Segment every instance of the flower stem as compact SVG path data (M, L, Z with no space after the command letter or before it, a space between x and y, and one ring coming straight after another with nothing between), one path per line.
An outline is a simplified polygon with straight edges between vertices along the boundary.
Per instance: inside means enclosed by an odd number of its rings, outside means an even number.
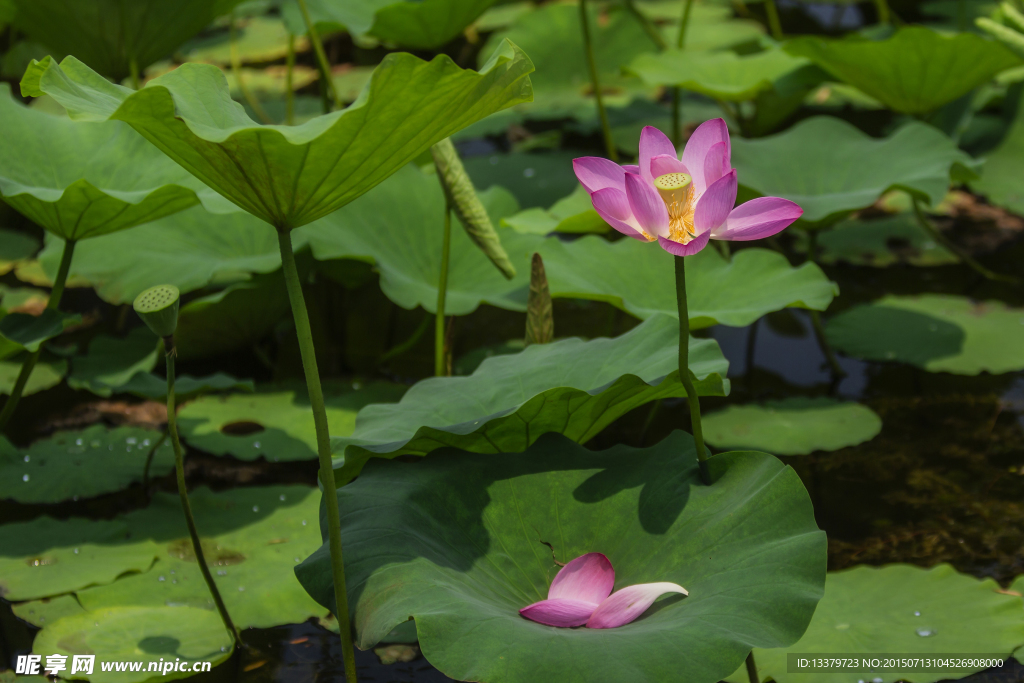
M137 63L136 58L133 56L129 58L129 72L132 88L136 91L140 89L140 75Z
M176 350L172 336L164 339L166 354L168 432L174 449L178 491L197 563L224 624L237 646L241 644L240 635L229 614L206 562L200 539L189 502L183 464L183 452L176 424L176 411L174 385L175 381L175 364Z
M590 33L588 12L586 0L579 0L580 20L585 54L591 78L591 81L605 144L608 156L613 161L618 162L618 154L612 136L610 126L604 105Z
M325 87L333 100L335 108L340 110L343 106L333 81L330 66L319 35L309 13L305 0L297 0L309 37L314 49L321 72L321 76L325 82Z
M710 476L707 466L707 453L704 443L699 402L699 398L690 375L688 361L689 339L689 324L685 277L685 257L675 256L676 289L680 331L679 344L679 377L685 389L690 409L693 434L697 452L701 476L704 483L710 485Z
M639 9L633 0L625 0L625 6L628 12L634 17L651 40L660 51L664 51L667 47L664 39L659 30Z
M287 48L286 63L286 104L285 125L293 125L294 121L294 83L295 49L295 36L289 33Z
M4 430L7 423L13 414L42 351L41 344L40 348L30 354L24 361L12 390L0 414L0 433ZM76 240L70 240L65 241L58 270L47 305L48 309L58 309L66 283L76 243Z
M1020 280L1014 277L996 273L981 264L941 233L926 216L917 197L912 198L915 214L920 225L934 240L956 256L960 261L987 279L1012 284L1020 284Z
M834 385L841 379L847 376L846 371L841 366L835 353L826 337L819 312L812 309L809 312L815 337L826 358L833 375ZM818 230L810 230L808 236L807 262L816 263Z
M357 678L342 550L340 516L331 453L329 431L324 401L318 371L310 324L292 247L290 231L279 229L278 234L284 276L294 320L310 403L312 407L320 466L320 477L327 516L329 545L336 605L335 613L338 622L347 683L355 683Z
M753 651L751 651L745 660L749 683L759 683L759 679L756 665L753 653Z
M784 39L777 7L774 0L765 0L765 7L770 29L772 36L775 40L780 41Z
M435 321L435 376L443 376L447 375L445 335L445 311L450 252L451 226L451 207L446 202L441 263Z
M882 25L887 25L891 23L890 11L886 0L875 0L875 3L878 16L878 23Z
M673 143L677 148L681 143L681 109L680 105L681 97L681 90L678 86L672 88L672 139ZM693 0L686 0L680 22L679 30L677 35L676 46L677 50L683 50L685 46L686 36L692 8L693 4Z

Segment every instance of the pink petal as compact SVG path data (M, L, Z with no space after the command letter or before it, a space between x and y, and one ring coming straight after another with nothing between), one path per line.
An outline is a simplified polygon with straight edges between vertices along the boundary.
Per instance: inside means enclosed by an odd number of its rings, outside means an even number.
M638 165L622 165L623 170L627 173L631 173L639 175L640 171Z
M711 236L717 239L737 241L747 241L764 238L776 234L791 224L803 214L802 208L792 201L775 197L761 197L742 204L731 211L725 224L712 231Z
M693 179L694 189L698 194L704 192L710 183L704 178L704 169L705 159L712 146L721 142L726 142L725 168L731 164L731 149L727 125L723 119L719 118L706 121L697 128L689 139L683 151L682 162L689 169Z
M581 157L573 160L573 168L579 181L591 193L609 187L624 191L624 178L625 172L621 166L607 159L596 157Z
M560 627L571 627L584 625L596 608L598 604L579 600L565 599L549 599L534 603L518 611L523 617L545 625Z
M668 252L676 256L690 256L700 251L707 245L711 235L710 231L697 236L685 245L665 238L660 236L658 238L659 245Z
M673 155L657 155L651 160L650 167L652 178L657 178L662 175L670 173L688 173L686 167Z
M611 188L607 188L593 193L591 197L594 208L604 221L620 232L630 237L646 241L648 240L640 231L631 210L625 193L619 190Z
M704 165L704 177L705 181L708 185L712 184L723 176L730 170L729 163L729 149L726 143L720 142L711 146L705 158Z
M653 236L662 235L668 235L669 225L669 215L663 200L651 184L637 175L631 174L625 174L625 190L631 211L638 224L644 231Z
M694 215L694 230L699 235L717 228L724 224L735 204L738 188L736 171L734 169L710 185L705 193L698 198Z
M644 613L658 597L665 593L680 593L684 595L688 594L684 588L676 584L668 582L642 584L626 587L616 592L600 604L586 623L587 628L615 628L632 622Z
M655 157L661 155L669 155L676 159L677 155L675 147L666 135L653 126L647 126L642 129L639 144L639 160L640 176L649 183L653 182L654 177L651 172L651 160Z
M561 568L549 587L548 600L565 599L598 604L611 594L614 584L614 571L611 563L605 555L596 552L585 554L571 561Z

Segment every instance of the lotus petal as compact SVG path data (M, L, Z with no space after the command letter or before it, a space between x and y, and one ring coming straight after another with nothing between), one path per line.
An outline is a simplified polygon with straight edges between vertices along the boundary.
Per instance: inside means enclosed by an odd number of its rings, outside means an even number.
M563 627L569 627L580 626L586 623L598 605L594 603L579 600L567 599L546 599L520 609L520 614L527 619L550 626Z
M569 599L577 601L593 602L595 606L610 595L614 586L614 571L611 563L605 555L595 552L585 554L571 561L561 568L550 586L548 594L548 599Z
M671 582L661 582L656 583L634 585L621 589L602 602L590 617L586 624L588 628L615 628L632 622L645 612L660 595L667 593L689 594L683 587Z

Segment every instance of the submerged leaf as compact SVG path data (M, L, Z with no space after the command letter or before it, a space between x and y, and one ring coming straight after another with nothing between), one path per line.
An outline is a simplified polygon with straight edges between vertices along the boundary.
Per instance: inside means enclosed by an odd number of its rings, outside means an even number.
M479 73L460 69L444 54L427 63L409 54L390 53L375 70L368 87L354 105L296 126L257 125L245 113L241 105L231 100L225 75L216 66L190 63L150 81L138 92L109 83L72 56L59 65L50 58L32 64L22 81L22 93L33 96L48 94L65 106L75 120L124 120L175 161L232 202L280 230L290 230L330 214L372 188L439 140L485 116L531 98L529 58L514 44L503 42Z

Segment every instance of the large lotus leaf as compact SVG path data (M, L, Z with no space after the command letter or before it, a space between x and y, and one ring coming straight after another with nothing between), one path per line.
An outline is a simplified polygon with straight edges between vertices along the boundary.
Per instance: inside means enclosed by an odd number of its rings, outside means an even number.
M925 27L903 27L885 41L874 41L861 38L829 39L814 37L801 37L788 42L784 48L792 54L809 58L834 75L899 112L909 114L926 114L964 95L993 78L999 72L1021 64L1021 60L999 42L971 33L943 35Z
M970 182L971 189L985 195L992 203L1019 214L1024 214L1024 183L1020 182L1024 174L1024 107L1018 106L1016 117L999 146L987 155L981 178Z
M62 358L51 357L45 355L37 362L23 390L23 396L27 396L52 387L60 383L67 371L67 361ZM27 354L21 354L0 361L0 394L10 394L20 372L24 360Z
M114 121L79 123L30 108L13 101L7 84L0 84L0 119L3 123L4 135L0 137L0 194L4 201L42 227L63 238L83 239L118 231L181 211L202 201L208 209L221 212L238 210L168 158L125 124Z
M76 246L70 273L91 284L105 301L115 304L131 303L143 290L160 283L174 284L183 293L214 285L222 285L248 279L252 273L268 273L280 268L281 264L277 234L267 224L241 211L217 216L197 207L129 230L83 242ZM52 276L57 270L64 242L55 238L48 240L39 258L44 271ZM299 249L304 243L297 233L293 238L294 249Z
M65 617L45 627L38 635L33 644L34 652L45 656L60 654L67 656L69 665L74 655L95 655L97 663L89 680L94 683L138 683L149 680L173 680L193 675L193 671L204 671L228 659L233 648L232 638L216 611L187 607L156 606L147 608L129 607L103 609ZM142 671L104 671L100 664L113 661L142 662ZM165 675L161 669L165 660L179 665L187 671L170 671ZM157 674L146 670L152 665L162 672Z
M146 572L154 562L160 549L158 544L150 540L129 540L131 530L124 521L87 520L80 518L58 520L47 517L40 517L31 521L0 525L0 595L12 602L53 596L95 585L110 583L126 572Z
M488 357L469 377L431 378L417 383L397 404L369 406L360 411L352 437L333 439L333 452L343 454L341 481L356 475L367 459L376 455L393 457L404 454L425 455L438 448L452 446L479 453L510 452L525 449L545 432L556 432L583 444L616 419L635 407L662 398L686 395L678 376L678 322L667 316L655 316L618 338L585 341L575 338L528 346L520 353ZM690 338L690 371L700 395L724 395L728 393L727 362L715 341Z
M306 0L311 19L318 25L322 24L328 27L343 26L355 34L366 34L405 47L423 49L440 47L458 35L484 12L496 0L423 0L418 2L406 0ZM287 0L282 6L282 12L288 24L297 35L307 32L296 0Z
M911 363L931 372L947 372L963 375L976 375L983 372L998 374L1024 369L1024 310L1011 308L998 301L975 302L965 297L946 295L898 296L890 295L869 304L864 304L845 311L827 322L826 333L831 344L848 355L869 360Z
M254 393L201 398L182 407L179 413L179 427L182 437L193 447L218 455L232 455L243 460L254 460L261 456L274 461L315 460L317 456L316 439L312 410L303 390L262 388ZM336 436L347 436L353 432L358 411L370 403L388 403L399 400L405 388L391 383L377 382L365 386L327 381L323 387L330 433Z
M522 207L547 207L572 192L580 185L572 170L572 160L580 154L564 151L545 152L518 152L466 158L464 164L467 172L476 187L485 188L498 185L511 192Z
M677 86L718 99L732 101L742 101L751 100L762 91L771 90L779 79L809 64L806 59L794 57L779 49L775 49L744 56L729 51L715 52L701 52L669 50L659 53L643 54L632 61L627 70L641 78L649 86Z
M135 327L125 338L118 338L100 334L92 340L85 355L73 359L71 373L68 378L69 386L76 389L85 389L101 396L109 396L138 373L146 373L153 369L156 365L161 347L160 341L146 326Z
M784 647L800 638L823 591L827 540L815 524L811 502L797 475L769 454L733 452L709 459L714 485L701 483L692 438L677 431L653 448L642 449L620 446L594 453L557 434L545 436L524 453L488 457L452 450L436 453L419 464L372 461L356 481L338 491L351 608L359 647L371 647L397 624L414 617L421 650L430 662L451 678L492 683L549 680L577 683L603 681L676 681L681 670L692 683L714 683L740 665L752 646ZM667 580L685 586L690 595L662 601L639 620L617 629L558 629L523 619L517 610L546 596L550 582L562 563L587 552L605 553L615 569L616 587ZM295 570L304 586L324 605L333 601L328 554L323 546Z
M536 207L529 208L501 220L501 224L523 233L545 235L555 232L574 233L607 233L611 228L594 210L589 194L582 185L578 185L572 193L556 202L547 210Z
M253 380L242 380L226 374L218 372L208 376L194 377L187 375L177 375L175 379L175 396L179 403L199 395L230 390L250 392L254 390ZM153 373L138 372L127 381L116 388L118 393L127 393L151 399L164 401L167 394L166 378L160 377Z
M314 616L325 616L325 612L305 593L291 569L318 546L317 514L320 498L317 489L301 486L245 487L215 494L204 488L190 492L191 505L204 546L204 553L229 611L238 628L265 628L282 624L300 623ZM157 494L148 508L122 516L140 543L157 543L157 561L144 573L130 574L108 584L77 591L76 596L86 610L99 610L110 607L134 607L185 606L205 608L215 614L213 603L194 557L177 494Z
M980 580L957 572L950 566L943 564L928 570L903 564L880 567L859 566L849 570L828 574L824 595L805 634L797 643L785 649L754 650L755 659L762 680L769 676L778 683L798 683L812 679L817 683L849 683L852 677L868 680L876 676L913 683L927 683L965 676L979 669L947 669L936 671L890 670L875 673L822 671L813 673L790 673L786 653L826 653L830 656L915 653L940 657L951 654L1007 655L1024 642L1024 614L1020 597L1001 593L993 579ZM726 679L732 683L746 683L747 679L745 668Z
M572 4L550 3L520 16L509 30L492 34L480 55L484 56L507 39L522 47L535 63L538 72L532 77L535 93L534 103L517 108L534 116L594 118L596 112L592 86L583 47L578 7ZM598 20L598 9L589 7L589 23L604 103L608 106L621 107L638 97L652 97L655 89L621 73L621 67L628 64L638 55L655 50L656 46L637 21L625 12L613 12Z
M235 22L235 33L234 49L240 63L255 63L272 62L286 57L288 50L289 32L285 24L278 18L267 16L254 16ZM229 30L224 30L217 33L202 36L191 41L181 49L181 61L205 62L226 66L232 65L232 55L231 35ZM310 46L307 38L300 36L296 41L294 48L298 53L308 50Z
M504 41L479 73L459 68L444 54L427 63L407 53L390 53L379 65L367 88L354 105L296 126L257 125L231 97L225 77L217 66L189 63L151 81L139 92L111 84L72 57L58 65L50 59L32 65L22 82L23 92L35 96L46 92L66 107L73 118L90 120L123 119L191 173L243 209L280 229L293 229L331 213L373 187L441 139L487 115L532 98L529 75L534 65L517 46Z
M4 274L10 270L5 268L6 264L31 258L39 248L39 243L37 239L26 233L0 228L0 274Z
M870 206L889 189L902 189L934 205L945 196L951 180L965 180L973 176L973 160L937 128L918 122L907 123L887 138L873 139L847 122L834 117L819 116L805 120L782 133L761 139L733 139L732 157L741 185L761 195L784 197L797 203L804 209L803 220L813 222L835 219L846 213Z
M70 325L81 322L81 315L75 314L63 313L55 309L45 308L38 315L18 312L6 314L0 320L0 334L4 339L33 352L39 349L42 343L59 335Z
M912 214L906 213L872 220L846 220L819 235L817 239L819 250L817 261L828 264L844 262L860 266L883 267L905 262L915 266L948 265L959 261L957 256L935 241L921 226Z
M0 499L10 499L22 503L53 503L120 491L142 480L147 461L152 453L149 471L152 477L164 476L174 468L174 457L171 445L159 432L135 427L108 429L102 425L95 425L81 431L64 431L34 443L28 448L16 449L0 440Z
M12 605L12 612L21 619L35 626L40 628L65 616L84 613L84 610L73 595L63 595L50 599L34 600L19 603Z
M139 73L152 63L167 56L182 43L200 31L215 18L230 11L240 0L134 0L128 3L121 0L12 0L17 9L16 24L24 32L56 53L74 55L99 73L119 81L130 75L132 62Z
M505 280L462 230L453 230L445 312L465 316L484 303L514 311L526 311L531 253L542 253L553 297L594 299L608 302L644 319L658 312L677 315L672 258L655 246L628 239L612 243L594 235L569 242L501 229L501 240L519 274L511 281ZM410 165L348 207L296 233L308 240L316 259L357 259L372 262L380 273L382 291L398 305L410 309L420 306L432 313L436 308L445 202L437 181ZM703 327L719 323L743 327L767 313L790 305L825 310L838 290L813 263L792 268L783 256L766 250L744 249L727 262L712 249L688 259L691 327ZM515 202L498 187L481 194L494 223L515 212Z
M705 415L703 419L704 435L708 443L723 449L748 448L763 450L778 455L804 455L816 451L832 451L871 440L881 431L882 421L870 408L854 402L843 402L825 398L789 398L784 400L748 405L732 405L721 411Z

